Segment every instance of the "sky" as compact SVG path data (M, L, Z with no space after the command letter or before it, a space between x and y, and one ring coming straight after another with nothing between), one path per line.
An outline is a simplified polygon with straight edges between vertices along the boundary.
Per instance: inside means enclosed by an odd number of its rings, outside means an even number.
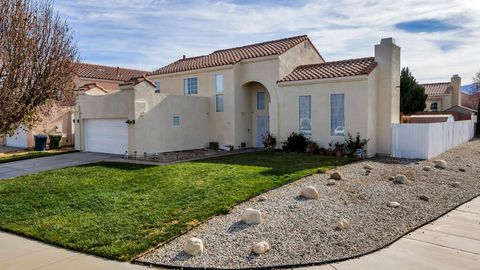
M473 75L480 70L480 0L440 0L430 1L408 0L369 0L365 1L353 0L324 1L320 0L252 0L240 1L228 0L220 1L206 0L190 1L166 0L55 0L54 8L68 23L74 32L74 36L80 51L81 60L85 62L139 69L149 71L156 69L179 59L184 55L193 56L208 54L218 49L222 49L293 36L307 34L326 61L373 56L375 46L382 38L393 37L402 49L401 67L408 66L419 82L424 83L449 81L453 73L462 76L462 84L471 83Z

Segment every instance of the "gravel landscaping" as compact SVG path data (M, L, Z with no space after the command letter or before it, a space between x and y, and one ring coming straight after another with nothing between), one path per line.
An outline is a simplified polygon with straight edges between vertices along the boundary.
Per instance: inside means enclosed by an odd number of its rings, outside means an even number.
M437 169L433 160L416 162L411 160L399 160L388 158L375 158L336 168L343 178L333 184L329 179L330 174L316 174L270 191L237 206L229 214L215 217L191 231L156 249L141 256L136 261L166 266L205 268L244 268L315 264L332 260L358 256L382 247L390 243L406 233L480 194L480 139L462 145L443 154L435 159L444 159L447 163L447 169ZM201 239L205 247L203 254L195 256L187 255L183 250L185 244L192 236ZM263 221L259 224L248 225L240 221L246 207L261 211ZM299 197L300 189L307 186L313 186L319 193L319 199L309 200ZM257 256L252 250L252 246L262 241L268 242L270 249L265 253ZM349 226L339 231L339 224L342 219L348 220ZM367 164L374 167L370 170L364 169ZM424 170L425 165L432 167ZM406 179L396 175L405 175Z

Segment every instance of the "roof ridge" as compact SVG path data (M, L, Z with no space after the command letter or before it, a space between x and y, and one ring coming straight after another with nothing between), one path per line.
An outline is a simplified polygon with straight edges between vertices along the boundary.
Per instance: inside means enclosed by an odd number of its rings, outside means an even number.
M96 64L83 62L75 62L75 64L87 65L97 67L111 68L115 69L118 68L120 69L133 71L142 72L148 73L148 71L136 69L128 68L117 66L109 66L100 64Z
M443 84L451 84L451 82L437 82L435 83L422 83L419 85L428 85Z
M340 60L331 61L320 63L309 64L303 65L298 66L296 69L310 67L314 66L318 66L330 64L336 64L340 63L356 61L367 60L375 59L375 57L362 57L360 58L355 58Z
M251 44L235 47L224 49L214 51L209 55L213 54L227 51L239 49L247 48L255 46L263 45L276 42L280 42L284 41L291 40L299 38L308 38L308 35L304 34L305 35L300 35L291 37L274 40L267 41Z

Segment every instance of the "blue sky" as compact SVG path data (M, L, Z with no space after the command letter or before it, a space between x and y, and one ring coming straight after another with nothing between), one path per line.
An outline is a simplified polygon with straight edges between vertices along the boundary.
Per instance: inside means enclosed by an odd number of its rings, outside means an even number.
M394 37L402 49L402 66L408 66L420 82L448 81L452 74L459 74L467 85L476 71L480 71L480 55L479 51L480 33L480 1L447 0L429 1L412 0L378 1L341 0L337 1L305 0L296 1L278 0L215 1L143 0L55 0L55 8L67 21L73 30L83 61L87 62L149 70L153 70L178 59L184 54L188 56L207 54L215 50L303 34L307 34L320 52L327 61L368 56L373 56L373 47L383 37Z

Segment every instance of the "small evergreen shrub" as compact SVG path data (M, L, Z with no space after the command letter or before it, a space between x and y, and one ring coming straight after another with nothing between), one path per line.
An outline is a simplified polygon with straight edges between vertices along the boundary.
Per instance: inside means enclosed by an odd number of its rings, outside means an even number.
M276 143L277 142L276 138L272 133L268 132L264 135L262 135L262 141L265 149L269 151L273 151L275 149Z
M358 131L357 134L355 138L349 133L348 132L347 138L345 142L345 152L349 155L353 155L357 149L364 149L364 148L368 143L370 139L362 139Z
M309 154L319 154L320 152L320 148L316 142L311 142L307 145L306 150L306 152Z
M303 135L298 133L292 132L286 140L282 142L282 149L287 152L292 152L303 153L305 152L307 147L310 142L310 140Z

